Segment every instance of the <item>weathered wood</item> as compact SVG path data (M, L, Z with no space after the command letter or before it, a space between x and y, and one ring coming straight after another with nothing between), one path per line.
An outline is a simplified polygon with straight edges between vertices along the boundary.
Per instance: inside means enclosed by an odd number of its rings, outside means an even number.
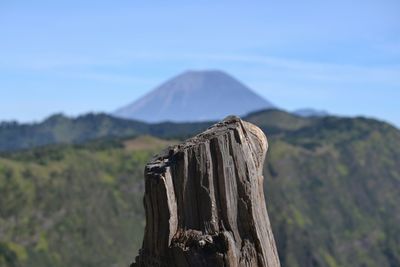
M280 265L264 199L262 169L268 145L266 137L259 128L236 117L231 116L200 134L179 145L170 148L154 158L145 168L145 193L144 202L146 213L146 229L142 248L132 266L137 267L186 267L215 266L239 267L243 266L276 267Z

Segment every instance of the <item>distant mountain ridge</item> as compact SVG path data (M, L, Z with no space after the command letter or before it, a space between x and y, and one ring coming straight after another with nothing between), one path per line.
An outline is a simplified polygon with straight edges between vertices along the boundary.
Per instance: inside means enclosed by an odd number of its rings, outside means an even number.
M274 107L274 105L260 96L236 79L224 72L215 70L207 71L187 71L167 81L156 88L146 95L130 104L115 111L113 115L123 118L134 119L150 122L160 122L164 121L185 122L215 120L219 120L231 114L242 116L250 112Z
M297 116L308 117L321 117L328 116L329 114L329 113L323 110L318 110L310 108L301 108L303 109L298 109L292 112L294 114L299 115Z
M21 150L54 144L79 144L88 141L98 139L123 138L144 135L150 135L163 138L184 138L189 137L205 129L214 123L215 121L184 123L165 122L152 124L139 121L118 118L102 113L90 113L73 118L61 114L55 114L49 117L40 123L26 124L22 124L15 122L0 122L0 152ZM283 111L272 109L262 111L254 112L243 118L257 121L260 113L263 118L263 123L267 123L270 131L285 129L288 127L291 129L309 124L312 120L292 115Z
M62 114L55 114L49 117L40 123L22 124L15 122L0 122L0 152L13 151L27 149L54 144L80 144L91 140L133 137L143 135L151 135L156 137L169 139L174 138L183 139L198 133L204 130L216 121L191 122L179 123L174 122L152 123L148 123L140 121L119 118L103 113L89 113L74 118L68 117ZM306 127L310 127L315 124L325 122L331 119L339 118L331 116L317 117L305 117L277 109L267 109L249 113L243 119L253 123L267 130L268 135L273 134L297 130ZM349 118L340 118L344 120ZM368 120L373 122L376 120Z
M183 123L173 123L167 122L156 124L149 124L144 122L118 118L102 113L90 113L74 118L68 117L62 114L55 114L49 117L42 122L29 124L20 124L16 122L0 122L0 152L5 151L12 151L37 147L53 144L77 144L91 140L105 138L126 137L142 135L151 135L166 138L172 138L177 135L187 137L208 127L213 122Z

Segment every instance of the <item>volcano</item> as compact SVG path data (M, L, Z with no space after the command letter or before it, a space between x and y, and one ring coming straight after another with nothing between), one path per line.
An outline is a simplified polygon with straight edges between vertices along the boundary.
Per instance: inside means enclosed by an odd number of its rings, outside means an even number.
M212 70L205 71L187 71L167 81L139 99L115 111L114 116L124 118L140 120L153 123L165 121L182 122L216 120L222 119L228 115L236 115L241 116L253 111L275 107L270 102L258 95L242 83L225 72Z

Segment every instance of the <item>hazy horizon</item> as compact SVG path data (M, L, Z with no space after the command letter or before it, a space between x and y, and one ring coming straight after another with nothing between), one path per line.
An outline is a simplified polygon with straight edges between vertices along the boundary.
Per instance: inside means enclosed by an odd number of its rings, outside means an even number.
M318 1L274 3L256 2L252 5L242 3L202 1L194 4L180 1L153 4L147 3L88 1L81 3L77 1L37 1L30 3L15 1L1 2L0 7L0 32L2 39L0 46L0 121L13 120L24 122L38 121L54 113L60 112L74 116L91 111L100 112L110 112L139 98L168 79L186 70L218 69L229 73L263 97L285 110L312 108L339 115L374 117L400 126L400 106L397 101L400 97L400 2L386 0L382 1L335 1L322 3Z

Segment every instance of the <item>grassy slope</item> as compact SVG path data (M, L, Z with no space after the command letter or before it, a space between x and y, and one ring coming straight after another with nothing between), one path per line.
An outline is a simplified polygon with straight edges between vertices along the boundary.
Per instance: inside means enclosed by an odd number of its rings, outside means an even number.
M330 266L376 266L389 267L400 266L400 200L400 132L389 125L371 120L327 118L309 121L279 113L280 120L265 119L272 114L255 113L247 118L256 122L269 134L270 149L265 166L266 181L265 190L270 217L283 266ZM166 143L144 137L145 150L135 141L118 141L94 142L78 147L64 145L3 155L0 160L0 266L126 266L135 255L141 240L144 223L141 199L143 192L142 174L144 165L150 155ZM285 118L289 124L280 125Z

